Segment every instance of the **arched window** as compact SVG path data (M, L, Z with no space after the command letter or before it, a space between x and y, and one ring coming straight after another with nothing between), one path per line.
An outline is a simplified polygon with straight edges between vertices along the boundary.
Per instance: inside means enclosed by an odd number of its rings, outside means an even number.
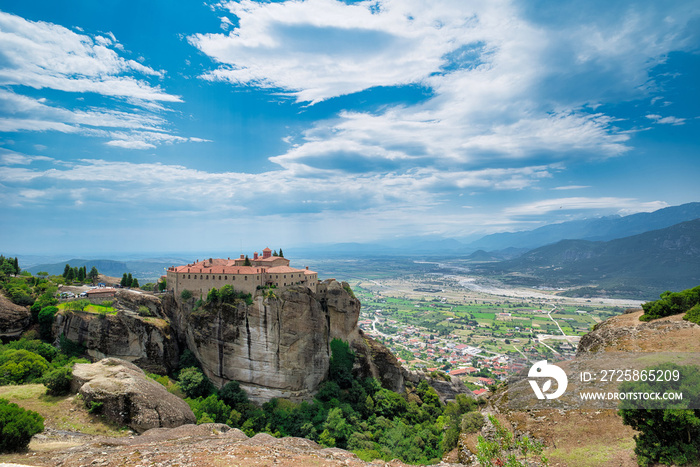
M206 279L207 281L209 278L207 274Z
M227 280L227 276L224 276L224 280Z
M191 278L189 274L188 277L189 280Z
M194 275L194 279L197 279L197 275Z
M220 275L218 280L221 280L221 276Z

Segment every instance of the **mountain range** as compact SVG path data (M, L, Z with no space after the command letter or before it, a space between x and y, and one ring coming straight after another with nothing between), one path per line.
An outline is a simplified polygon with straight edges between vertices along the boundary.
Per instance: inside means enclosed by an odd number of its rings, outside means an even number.
M592 293L599 296L602 291L630 297L653 298L665 290L681 290L700 285L700 218L662 229L654 230L640 234L608 241L566 240L534 249L514 259L498 262L480 264L473 270L478 274L501 275L506 282L555 287L567 287L585 285L592 286Z

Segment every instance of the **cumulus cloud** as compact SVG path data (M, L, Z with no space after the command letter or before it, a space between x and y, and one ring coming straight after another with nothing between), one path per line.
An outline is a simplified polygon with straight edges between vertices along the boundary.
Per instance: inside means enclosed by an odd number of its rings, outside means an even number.
M517 160L539 159L600 158L619 156L629 151L630 133L621 129L617 117L591 110L612 99L635 99L652 93L656 87L650 75L654 66L664 62L669 51L689 49L689 23L700 14L687 5L625 4L603 22L592 10L576 21L570 20L574 4L561 5L556 21L545 21L539 14L507 0L477 4L452 1L386 0L348 4L333 0L310 0L303 2L226 2L222 6L239 19L238 27L226 33L190 35L188 41L220 65L204 74L205 79L227 81L235 85L278 89L310 104L380 86L416 84L432 89L433 95L416 104L386 107L375 112L343 111L335 119L319 122L299 136L288 152L271 158L274 163L302 172L309 169L384 170L406 170L412 166L450 167L461 163L473 168L487 166L496 159ZM683 124L683 120L666 117L656 123Z

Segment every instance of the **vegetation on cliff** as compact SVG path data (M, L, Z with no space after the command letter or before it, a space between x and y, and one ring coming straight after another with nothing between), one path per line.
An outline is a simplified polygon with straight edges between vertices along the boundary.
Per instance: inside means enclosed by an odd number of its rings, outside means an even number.
M659 300L647 302L642 305L644 313L640 318L641 321L647 321L672 315L683 313L687 313L684 319L700 324L700 286L678 292L667 291L661 294Z
M217 422L240 428L249 436L259 433L268 433L278 437L285 436L305 437L326 446L349 449L365 460L398 458L410 463L437 463L444 453L455 447L465 418L472 425L478 402L464 395L458 395L456 402L442 404L435 390L423 381L416 387L410 387L403 395L383 388L373 378L357 379L352 373L355 356L347 343L335 338L331 343L332 358L328 379L322 385L313 402L294 403L284 399L273 399L259 407L251 403L237 382L230 382L216 393L198 368L192 367L181 370L178 385L196 416L199 423ZM161 377L155 379L168 387L168 382Z
M10 452L23 450L27 447L32 436L44 430L43 419L38 413L20 408L17 404L11 403L4 399L0 399L0 452Z

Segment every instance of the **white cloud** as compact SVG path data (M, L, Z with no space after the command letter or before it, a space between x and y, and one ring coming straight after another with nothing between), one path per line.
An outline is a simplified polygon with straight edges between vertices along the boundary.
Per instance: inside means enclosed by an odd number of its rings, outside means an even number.
M91 36L74 32L62 26L45 22L35 22L4 12L0 12L0 48L3 61L0 70L0 84L29 86L38 89L47 88L70 92L91 92L108 96L137 98L147 101L181 102L181 97L166 93L158 87L125 74L132 73L149 76L161 77L164 73L122 57L110 47L114 47L115 37Z
M555 211L604 209L610 211L623 211L628 214L635 212L648 212L660 209L668 206L666 202L661 201L643 202L633 198L605 197L592 198L590 197L573 197L569 198L564 198L541 200L531 203L523 204L506 208L503 212L508 216L536 216L546 214Z
M670 124L676 126L685 124L686 119L684 118L672 117L674 116L663 117L657 114L647 114L646 118L651 120L658 124Z

